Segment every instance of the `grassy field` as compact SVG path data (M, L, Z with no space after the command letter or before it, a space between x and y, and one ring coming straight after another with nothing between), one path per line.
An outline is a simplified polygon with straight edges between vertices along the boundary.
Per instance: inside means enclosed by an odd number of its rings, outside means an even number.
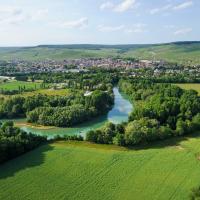
M23 88L25 86L26 89L39 89L41 84L41 83L36 82L32 82L16 81L9 81L11 82L4 83L0 83L0 91L1 89L6 90L18 90L20 86L21 87Z
M192 89L197 91L200 96L200 84L196 83L192 84L194 83L185 83L183 84L174 84L176 85L183 89L189 90Z
M27 92L23 92L19 95L21 96L25 96L25 97L29 96L33 96L39 94L41 94L51 96L65 96L70 94L71 92L67 89L53 89L51 88L51 84L45 84L46 87L50 87L46 89L40 89L41 87L41 83L37 82L32 83L32 82L15 81L11 81L11 82L4 83L0 83L0 91L1 89L6 90L10 90L10 91L14 90L18 90L20 88L18 87L24 88L24 85L26 89L32 89L35 91ZM10 97L10 95L5 95L1 94L0 97L4 97L6 98ZM13 95L11 96L16 96L17 95Z
M21 95L24 96L33 96L39 94L41 94L51 96L65 96L71 93L70 92L68 89L38 89L38 90L31 92L25 92Z
M104 145L100 145L78 142L60 142L43 146L18 158L8 162L0 166L0 199L13 200L47 200L67 199L74 200L80 199L95 200L101 199L112 200L122 199L129 200L163 200L168 199L181 200L188 199L191 188L200 185L200 162L199 158L200 148L200 137L194 137L192 138L181 138L163 142L143 149L127 150L123 148Z

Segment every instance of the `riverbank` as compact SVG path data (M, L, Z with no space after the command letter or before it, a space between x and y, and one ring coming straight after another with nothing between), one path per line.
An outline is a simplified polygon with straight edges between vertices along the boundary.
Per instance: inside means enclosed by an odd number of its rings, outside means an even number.
M26 119L15 119L13 120L16 126L20 127L23 131L30 132L37 135L46 136L50 139L58 135L60 136L69 135L82 135L84 138L87 131L98 129L103 126L108 122L117 123L115 124L120 123L128 121L129 114L132 110L133 106L132 105L127 98L127 96L122 93L121 94L116 86L113 90L115 98L114 101L114 105L112 109L108 113L108 114L101 116L87 122L82 123L73 127L67 128L61 128L50 126L45 126L37 125L29 123L26 122Z
M20 128L25 127L25 126L28 127L35 129L42 130L48 130L55 129L58 127L50 126L46 126L34 124L26 122L14 122L14 125Z

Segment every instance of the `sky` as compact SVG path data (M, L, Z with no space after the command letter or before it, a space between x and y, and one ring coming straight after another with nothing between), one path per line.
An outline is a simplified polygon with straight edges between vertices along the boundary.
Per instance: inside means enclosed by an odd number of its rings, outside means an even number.
M43 44L144 44L161 43L177 41L200 40L200 0L0 0L0 46L31 46Z

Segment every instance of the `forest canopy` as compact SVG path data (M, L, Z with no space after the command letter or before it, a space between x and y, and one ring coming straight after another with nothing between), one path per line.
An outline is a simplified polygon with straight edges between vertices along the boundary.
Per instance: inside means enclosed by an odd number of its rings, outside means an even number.
M175 85L167 84L159 84L146 80L121 80L119 83L120 90L127 94L134 104L134 108L129 118L129 122L126 124L122 124L119 132L117 126L113 124L106 125L104 128L92 132L88 132L86 139L93 142L109 144L115 144L127 146L132 146L132 145L149 143L153 141L166 139L166 138L190 134L200 129L200 99L196 91L192 90L184 90Z
M110 90L105 92L100 90L95 90L88 96L84 96L84 92L74 92L67 96L50 96L39 94L29 97L20 96L16 96L6 99L0 100L0 119L27 117L28 122L30 122L45 125L51 125L61 127L66 127L74 125L88 120L92 118L105 113L112 107L114 100L113 92Z

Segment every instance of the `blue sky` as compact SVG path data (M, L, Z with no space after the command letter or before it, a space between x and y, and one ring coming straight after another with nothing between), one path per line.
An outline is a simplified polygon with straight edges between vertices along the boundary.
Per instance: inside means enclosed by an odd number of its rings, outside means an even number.
M106 44L119 44L152 43L156 43L189 40L200 40L200 27L199 23L200 17L200 0L0 0L0 46L22 46L44 44L68 44L83 43Z

